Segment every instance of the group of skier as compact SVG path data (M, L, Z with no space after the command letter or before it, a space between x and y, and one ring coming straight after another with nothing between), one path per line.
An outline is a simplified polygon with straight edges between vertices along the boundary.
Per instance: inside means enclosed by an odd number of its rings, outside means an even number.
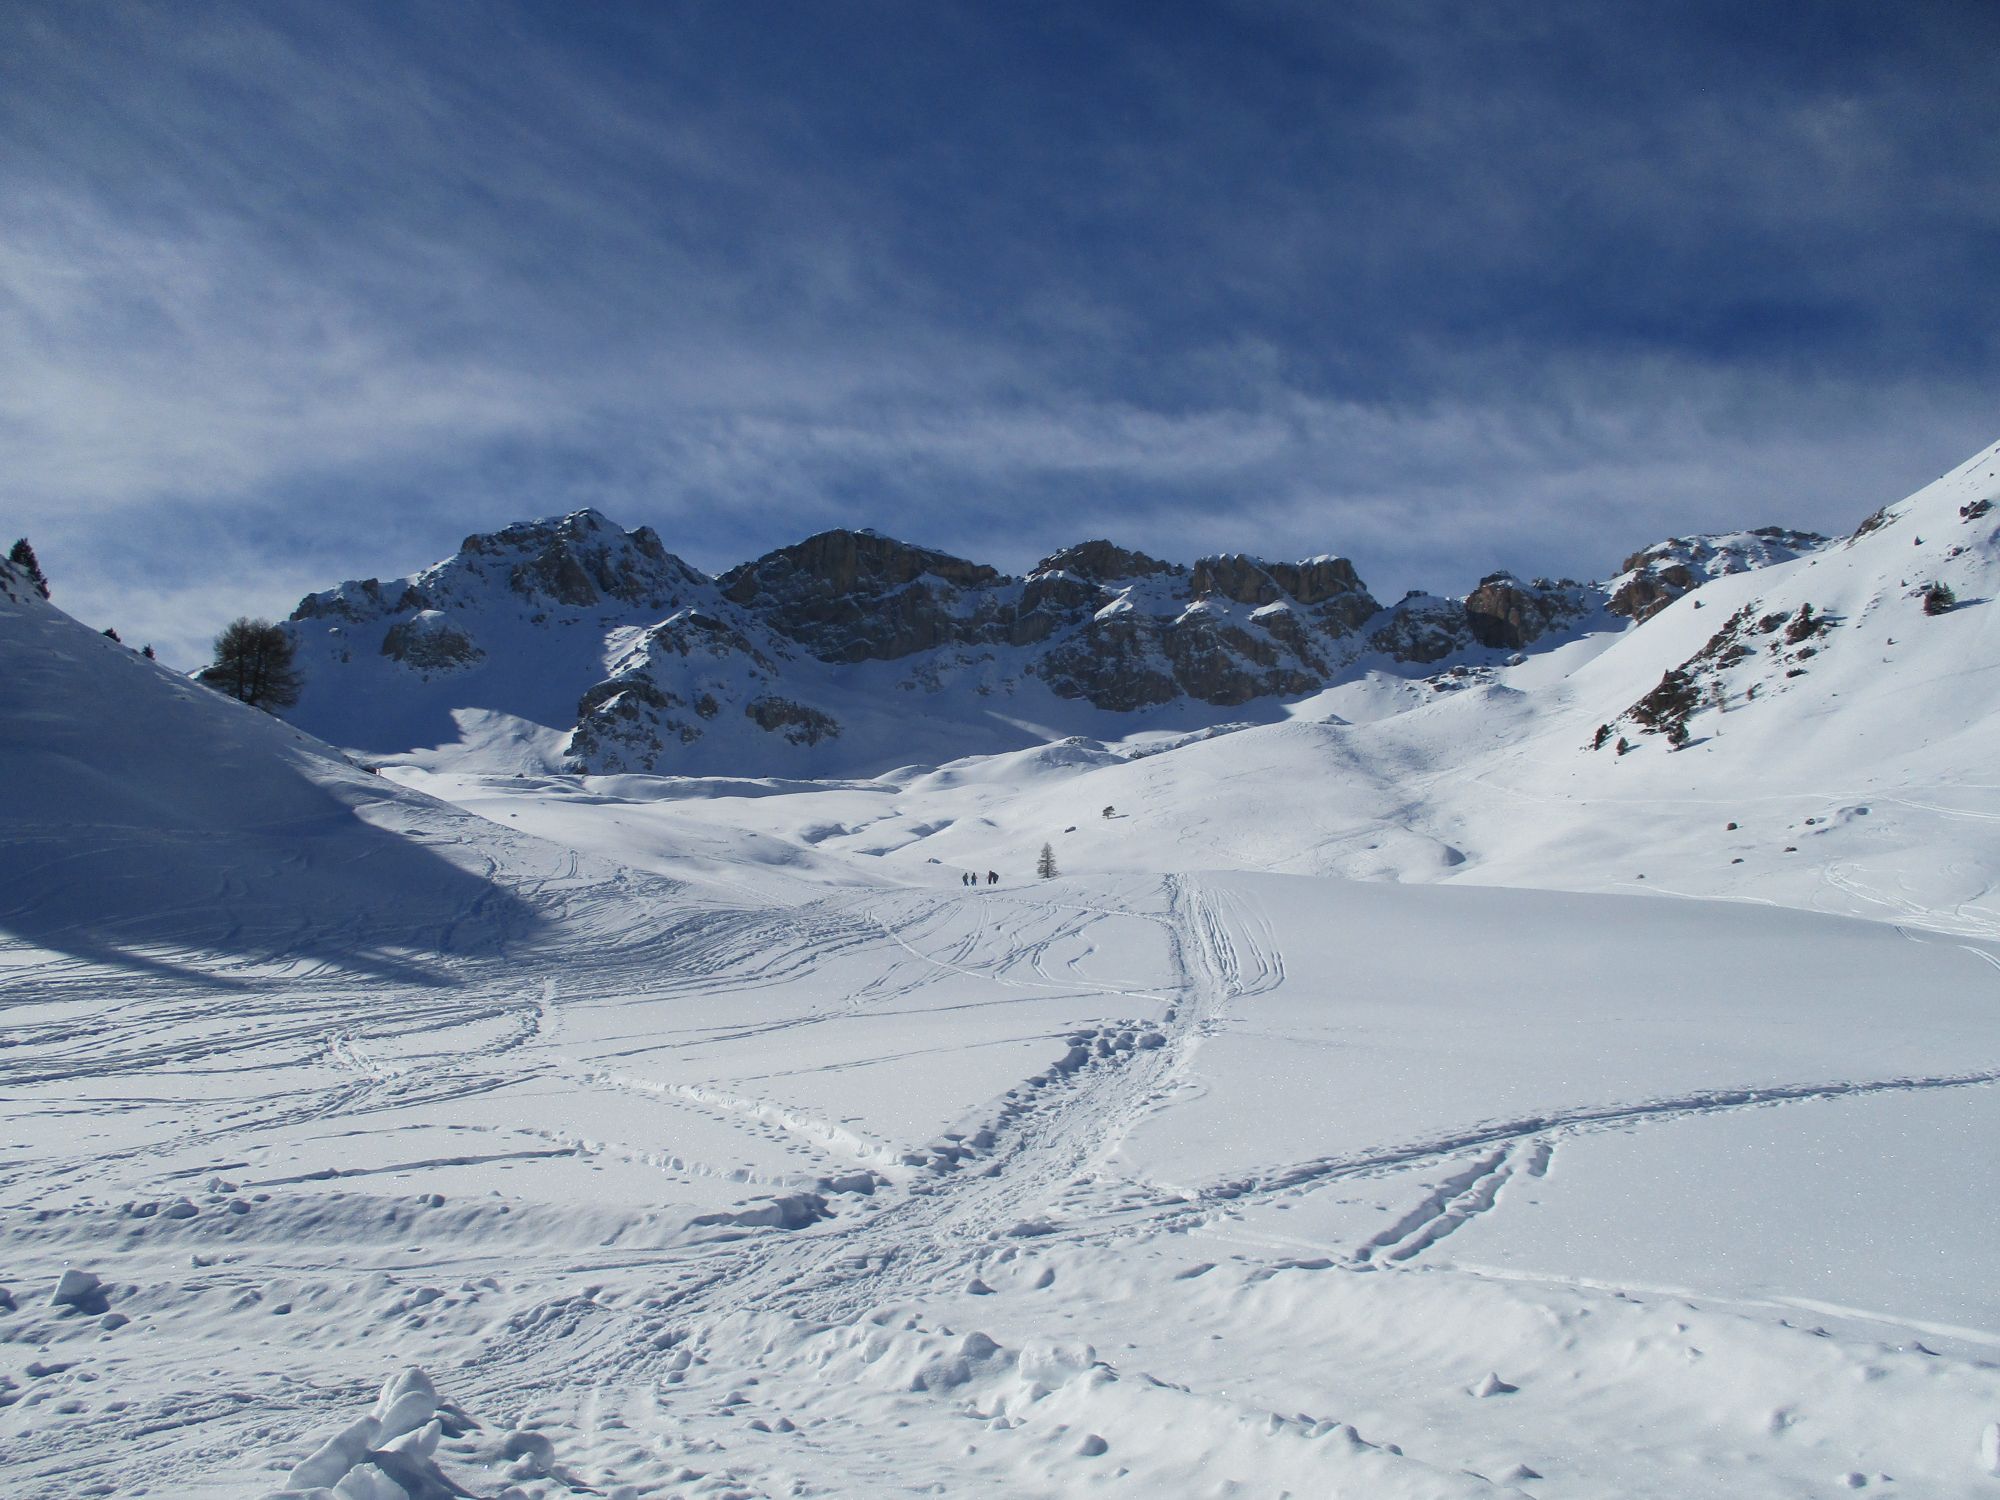
M970 887L978 887L981 883L979 875L975 872L963 872L961 880L962 885ZM989 886L998 884L999 877L996 872L990 870L986 873L984 883Z

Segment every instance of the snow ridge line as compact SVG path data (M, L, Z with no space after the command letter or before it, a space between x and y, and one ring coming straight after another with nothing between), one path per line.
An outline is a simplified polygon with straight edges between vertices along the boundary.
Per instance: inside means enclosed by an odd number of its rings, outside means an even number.
M1264 1174L1220 1181L1199 1189L1199 1203L1209 1206L1452 1156L1490 1146L1509 1145L1540 1136L1667 1120L1740 1109L1891 1093L1983 1086L2000 1082L2000 1069L1963 1074L1703 1091L1647 1103L1586 1108L1492 1124L1460 1134L1355 1157L1320 1158Z

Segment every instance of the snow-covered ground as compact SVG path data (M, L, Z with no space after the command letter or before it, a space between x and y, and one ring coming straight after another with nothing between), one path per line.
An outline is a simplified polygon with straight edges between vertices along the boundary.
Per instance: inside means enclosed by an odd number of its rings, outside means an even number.
M1925 617L1894 570L1909 540L1960 523L1986 455L1851 547L1712 582L1645 625L1443 691L1396 681L1350 683L1263 725L1175 742L1067 742L844 782L506 775L407 756L380 773L158 668L32 599L0 603L0 1493L24 1496L808 1495L1618 1497L2000 1495L2000 1308L1991 1216L2000 1181L2000 788L1992 784L1991 534L1951 558L1961 609ZM1752 618L1807 603L1836 618L1802 673L1761 645L1708 688L1686 748L1587 749L1592 735L1749 605ZM1044 841L1064 873L1032 878Z

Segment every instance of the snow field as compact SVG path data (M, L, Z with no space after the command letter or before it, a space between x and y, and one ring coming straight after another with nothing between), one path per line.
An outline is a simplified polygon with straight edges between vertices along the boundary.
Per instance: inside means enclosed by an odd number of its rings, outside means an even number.
M1956 513L1984 481L1966 470L1849 547L1709 584L1641 629L1442 691L1376 678L1231 733L1050 745L842 782L558 777L413 753L382 774L184 683L37 603L0 602L0 1268L0 1489L23 1496L499 1496L1259 1495L1627 1497L1990 1496L2000 1479L2000 1310L1988 1270L2000 1064L1994 789L1985 772L1991 539ZM1589 736L1744 605L1788 611L1807 601L1840 618L1798 679L1755 658L1769 697L1694 714L1687 750L1587 751ZM1923 618L1900 587L1902 558L1937 554L1966 607ZM472 726L498 754L527 733L490 715ZM1046 839L1065 875L1027 878ZM1908 536L1967 538L1952 558Z

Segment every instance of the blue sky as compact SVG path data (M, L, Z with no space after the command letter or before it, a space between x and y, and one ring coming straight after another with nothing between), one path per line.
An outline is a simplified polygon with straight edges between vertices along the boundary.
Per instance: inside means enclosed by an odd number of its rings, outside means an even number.
M1462 591L1489 569L1602 577L1628 551L1670 533L1776 523L1842 530L2000 436L2000 6L1977 3L1225 3L76 4L18 0L0 11L0 530L32 537L66 607L186 663L236 613L284 614L305 590L435 561L471 531L593 504L712 571L828 525L870 526L1016 569L1068 542L1101 534L1166 555L1347 553L1377 592Z

